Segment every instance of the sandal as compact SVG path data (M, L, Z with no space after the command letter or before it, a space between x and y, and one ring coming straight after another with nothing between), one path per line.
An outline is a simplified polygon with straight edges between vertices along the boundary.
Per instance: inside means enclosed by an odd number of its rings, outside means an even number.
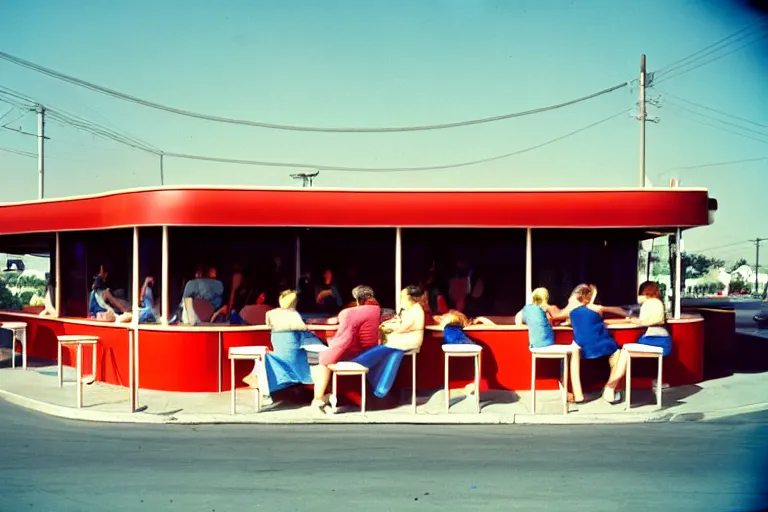
M567 399L568 403L572 403L581 404L585 402L585 398L583 396L580 400L576 400L574 394L569 392L567 395Z

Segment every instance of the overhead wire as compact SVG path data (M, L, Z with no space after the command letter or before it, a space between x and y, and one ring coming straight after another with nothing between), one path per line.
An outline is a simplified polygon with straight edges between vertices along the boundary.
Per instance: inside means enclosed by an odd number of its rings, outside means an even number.
M759 123L749 119L738 116L719 110L694 102L673 94L663 91L658 91L664 96L668 96L677 100L688 104L694 106L716 113L751 124L759 127L768 128L768 124Z
M624 110L578 129L536 145L512 152L487 158L450 164L407 167L355 167L313 163L274 162L213 157L180 153L164 152L164 156L175 158L234 164L273 167L283 167L299 169L316 169L324 171L339 172L387 173L394 172L410 172L429 171L453 169L481 164L504 159L541 148L577 134L597 126L629 112L629 110Z
M766 137L766 142L768 142L768 133L750 128L747 128L739 124L726 121L710 115L699 112L679 104L673 101L669 103L675 107L694 114L723 124L729 126L737 128L741 130L765 137Z
M1 151L18 155L27 157L36 158L37 158L37 155L33 153L20 150L18 150L11 148L0 147L0 151Z
M591 94L567 101L543 107L517 112L469 120L439 124L391 127L319 127L281 124L247 120L202 113L174 107L151 101L96 84L43 66L10 54L0 51L0 58L14 64L43 74L59 80L119 99L155 109L193 118L215 122L278 130L308 132L339 133L379 133L425 131L455 128L494 122L541 113L562 108L592 99L618 90L628 86L630 82L622 82Z
M693 122L727 132L762 143L768 144L768 140L759 138L734 130L721 126L717 124L709 123L681 113L682 112L674 112L675 115ZM672 104L673 109L678 109L691 111L687 109L683 109L681 106ZM703 117L708 117L698 113L694 113Z
M669 168L661 171L661 174L674 171L681 171L722 166L736 165L737 164L748 163L768 160L768 155L763 157L749 158L745 159L708 163L675 167Z
M697 64L692 67L686 67L717 52L722 48L708 53L690 61L689 62L674 69L671 69L665 72L654 72L654 78L653 85L657 85L666 81L672 79L721 59L746 48L758 42L768 38L768 33L763 35L727 52L713 57Z
M664 72L685 62L710 49L721 46L727 41L745 32L750 31L759 26L763 22L758 22L747 26L703 48L687 56L677 60L660 68L655 72L660 73ZM729 43L724 46L726 46L732 43Z

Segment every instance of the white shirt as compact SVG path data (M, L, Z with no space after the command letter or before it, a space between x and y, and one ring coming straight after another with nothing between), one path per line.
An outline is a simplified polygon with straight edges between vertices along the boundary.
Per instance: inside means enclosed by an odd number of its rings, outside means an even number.
M666 314L664 304L659 299L653 298L647 298L641 306L639 317L640 324L644 326L648 326L645 336L669 336L668 332L663 326L666 320Z

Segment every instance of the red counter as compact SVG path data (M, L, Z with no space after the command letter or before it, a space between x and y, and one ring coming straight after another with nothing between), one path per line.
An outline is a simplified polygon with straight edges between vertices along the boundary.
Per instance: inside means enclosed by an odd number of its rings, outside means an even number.
M252 345L270 346L268 326L169 326L142 325L138 327L137 350L138 383L141 389L189 392L213 392L230 390L230 367L227 355L230 347ZM135 327L128 324L111 324L79 319L55 319L17 313L0 313L0 321L22 321L28 323L27 334L29 356L51 360L56 358L56 336L62 334L86 334L99 336L99 367L97 379L112 384L128 386L129 332ZM481 389L512 390L530 390L531 361L526 326L501 325L491 326L469 326L465 333L483 347ZM704 321L699 315L669 322L674 348L672 355L664 359L664 381L673 386L699 383L704 377ZM428 327L417 365L417 388L424 391L441 388L443 384L443 354L441 348L441 332L435 327ZM582 380L586 390L603 386L608 374L608 366L604 359L582 362ZM560 366L554 361L540 361L537 373L537 389L556 389ZM460 387L472 381L472 361L455 358L451 362L451 387ZM650 361L638 361L633 367L633 383L639 387L648 386L655 375L655 364ZM608 325L619 345L636 341L643 332L642 328L624 325ZM395 386L409 389L411 383L410 358L405 358ZM558 326L555 330L557 344L571 344L572 330ZM238 362L236 383L253 368L249 362ZM335 326L310 326L322 338L335 331ZM64 364L74 366L74 349L64 350ZM84 370L90 373L90 357L85 357Z

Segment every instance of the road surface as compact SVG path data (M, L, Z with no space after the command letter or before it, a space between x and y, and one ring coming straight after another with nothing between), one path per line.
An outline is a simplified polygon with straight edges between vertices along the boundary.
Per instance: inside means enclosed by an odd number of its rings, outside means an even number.
M181 426L117 425L69 422L19 409L0 401L0 509L4 512L33 511L216 511L313 511L494 510L643 511L654 510L695 511L756 511L768 506L767 482L768 414L760 414L727 423L674 423L620 426L472 426L460 427L426 426Z

